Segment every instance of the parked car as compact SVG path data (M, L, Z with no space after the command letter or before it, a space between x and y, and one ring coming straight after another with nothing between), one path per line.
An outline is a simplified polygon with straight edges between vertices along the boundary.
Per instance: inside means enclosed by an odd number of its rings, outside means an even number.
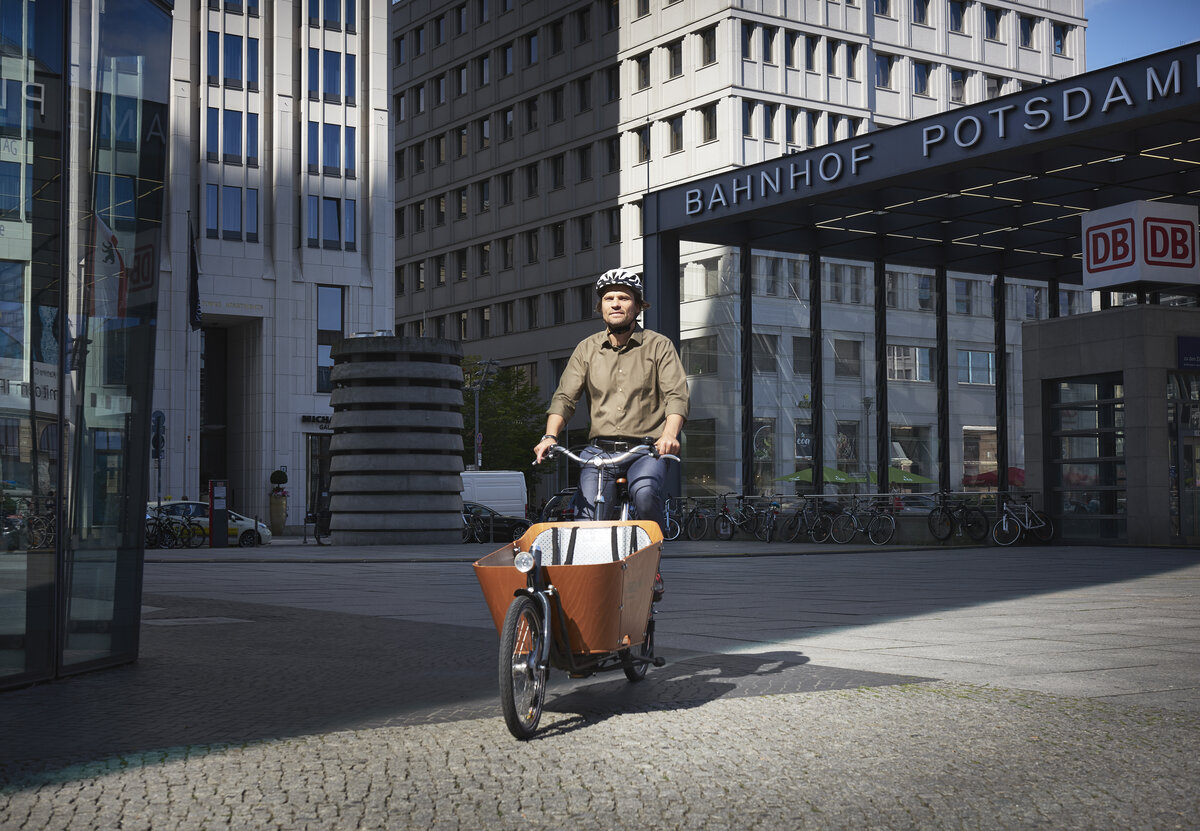
M271 542L272 535L268 526L261 521L256 524L254 520L231 510L227 510L229 543L244 546L263 545ZM189 517L205 528L206 533L209 529L209 506L207 502L186 500L174 500L161 502L161 511L169 516ZM159 502L150 502L147 509L159 508Z
M463 507L464 518L468 516L477 519L482 530L483 538L480 542L509 542L520 537L532 523L523 517L504 515L486 506L474 502L464 501Z
M568 522L574 519L574 512L573 500L578 488L570 487L560 491L550 498L544 507L539 518L540 522Z

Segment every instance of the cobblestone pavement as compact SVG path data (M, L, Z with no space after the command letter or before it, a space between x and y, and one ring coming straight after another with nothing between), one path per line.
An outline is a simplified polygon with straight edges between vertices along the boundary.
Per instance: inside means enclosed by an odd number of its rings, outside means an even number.
M358 562L154 563L147 566L142 656L135 665L0 694L0 829L713 828L1199 828L1200 822L1200 567L1194 554L1104 549L1019 549L966 556L952 551L852 552L825 557L757 557L667 560L668 596L661 608L658 644L670 663L633 685L620 675L570 681L555 673L539 735L524 744L511 738L498 715L495 673L496 636L470 572L453 563Z

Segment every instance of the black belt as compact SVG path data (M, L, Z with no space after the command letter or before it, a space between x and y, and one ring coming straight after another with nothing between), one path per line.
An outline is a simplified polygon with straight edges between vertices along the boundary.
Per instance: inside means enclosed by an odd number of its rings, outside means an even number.
M608 452L624 452L647 443L643 439L639 438L624 436L605 436L592 438L590 443L602 450Z

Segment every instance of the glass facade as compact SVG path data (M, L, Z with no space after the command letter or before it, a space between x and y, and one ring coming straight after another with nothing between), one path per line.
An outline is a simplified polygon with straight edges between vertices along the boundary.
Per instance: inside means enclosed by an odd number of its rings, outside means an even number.
M3 508L3 548L0 552L0 687L14 686L134 659L137 653L144 516L149 465L149 409L162 237L171 23L169 6L149 0L107 0L103 3L0 0L0 502Z

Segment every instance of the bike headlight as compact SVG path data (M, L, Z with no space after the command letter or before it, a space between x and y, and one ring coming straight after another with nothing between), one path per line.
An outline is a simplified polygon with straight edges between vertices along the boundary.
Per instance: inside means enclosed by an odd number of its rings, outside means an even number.
M519 551L514 558L514 565L521 573L528 573L534 568L534 557L532 553L527 551Z

